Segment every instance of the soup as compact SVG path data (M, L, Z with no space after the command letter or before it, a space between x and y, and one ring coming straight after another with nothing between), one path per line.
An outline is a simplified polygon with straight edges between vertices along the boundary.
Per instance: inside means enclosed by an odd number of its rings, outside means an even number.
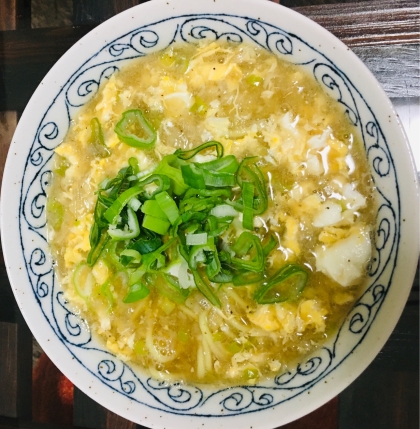
M56 273L68 299L87 321L90 328L118 358L147 370L154 378L198 383L253 384L283 372L324 343L338 328L359 294L366 279L366 268L371 256L375 206L375 192L359 133L349 122L340 105L325 94L318 83L297 66L284 62L261 48L247 45L210 43L197 45L174 45L163 51L133 61L119 72L113 74L75 118L63 143L56 150L53 182L48 196L47 211L50 244L56 264Z

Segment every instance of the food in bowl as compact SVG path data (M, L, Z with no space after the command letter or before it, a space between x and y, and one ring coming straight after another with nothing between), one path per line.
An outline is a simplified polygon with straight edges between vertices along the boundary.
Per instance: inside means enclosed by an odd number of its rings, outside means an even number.
M366 280L366 267L371 257L377 197L359 132L348 120L341 105L326 94L317 81L298 66L289 63L260 48L246 44L214 43L178 44L136 60L109 78L92 101L80 110L63 143L55 149L54 180L48 197L47 212L50 243L58 277L69 302L80 311L91 329L117 357L147 369L153 378L198 383L253 384L285 371L333 336L359 295Z

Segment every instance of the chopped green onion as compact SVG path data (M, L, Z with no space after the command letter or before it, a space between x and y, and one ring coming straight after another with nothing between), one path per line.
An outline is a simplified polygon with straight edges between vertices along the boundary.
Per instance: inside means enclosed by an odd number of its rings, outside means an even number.
M99 230L98 225L94 223L90 233L90 239L91 249L87 257L87 262L90 267L94 266L110 238L110 237L105 230ZM95 238L92 237L95 236Z
M220 308L221 304L219 299L215 294L212 289L210 285L207 284L205 280L200 273L196 270L192 270L193 275L195 283L197 288L211 304L215 306Z
M150 216L156 217L163 220L168 221L168 218L156 200L149 200L145 201L141 208L141 212L147 215L152 215Z
M227 204L222 204L224 205L218 205L211 209L210 214L216 217L217 218L222 218L227 216L230 217L235 217L239 214L238 213L234 208Z
M109 280L108 280L101 286L100 290L101 294L108 300L109 306L109 310L114 306L115 302L114 297L110 288L111 286L111 284Z
M82 262L76 268L73 274L72 278L73 284L77 294L86 301L90 297L95 281L94 277L90 268L88 265Z
M59 230L61 228L64 218L65 213L64 206L56 199L47 199L47 221L55 230Z
M137 251L133 249L124 249L120 254L120 261L123 266L127 266L130 264L139 264L141 261L141 254Z
M188 343L188 341L190 337L188 333L188 332L182 330L178 332L177 336L178 340L184 343Z
M154 284L160 294L177 303L180 304L184 303L189 294L189 289L182 289L179 284L178 280L173 276L169 274L162 273L162 278L160 279L158 278Z
M161 239L157 237L153 237L155 238L145 239L147 238L141 238L135 241L130 242L129 246L128 244L128 249L132 249L137 251L141 254L145 254L150 253L155 251L161 247L163 243Z
M136 212L140 207L142 203L135 197L134 197L130 199L127 204L132 210Z
M199 233L195 234L187 234L186 237L186 244L189 245L202 245L207 243L207 233Z
M175 236L174 237L178 235L178 229L181 224L185 224L185 223L193 221L197 221L201 222L205 220L207 216L207 214L205 213L188 211L179 216L177 220L175 222L172 228L172 236Z
M137 186L145 188L148 185L154 184L156 186L150 194L146 189L142 196L147 199L152 199L156 194L169 189L171 185L170 180L166 175L158 174L153 174L139 182Z
M307 271L300 266L294 264L290 264L281 268L274 276L255 291L254 296L255 301L260 304L268 304L282 302L289 300L295 300L301 293L307 283L308 275Z
M193 164L186 165L182 165L181 168L182 176L184 180L185 184L191 187L199 189L205 189L206 185L202 170Z
M214 141L210 141L205 143L204 143L197 147L193 149L184 151L180 150L181 149L176 150L174 154L180 159L184 160L188 160L192 158L198 153L206 149L211 148L215 148L217 154L217 158L221 158L223 155L224 150L223 146L220 142Z
M263 250L264 256L267 256L278 244L278 242L274 235L270 235L268 242L263 245Z
M132 303L136 302L145 298L149 295L150 291L150 289L142 283L135 283L130 286L127 294L123 300L124 303Z
M251 74L246 77L246 81L249 85L257 87L262 86L264 80L262 77L252 74Z
M190 112L195 113L197 113L204 116L207 111L209 106L201 98L197 96L196 98L195 96L195 101L191 108L190 107Z
M245 229L252 230L254 229L253 223L254 209L253 211L254 195L254 190L255 188L253 184L249 182L243 182L242 192L242 196L244 208L243 213L243 226Z
M152 198L155 194L168 189L170 185L169 180L166 176L159 175L153 174L136 185L128 189L121 194L112 204L105 212L103 216L108 222L112 224L114 223L124 207L132 198L142 193L145 198ZM144 187L149 184L153 183L158 181L157 189L150 194L146 193Z
M193 211L197 212L202 211L206 211L212 209L216 205L221 203L223 201L217 197L209 197L207 198L195 198L183 199L180 203L180 211L182 212Z
M239 269L243 269L256 272L261 272L264 268L265 260L260 239L255 235L245 230L239 237L236 242L232 247L232 249L238 257L231 257L232 264Z
M233 174L237 171L239 167L239 163L234 155L227 155L225 157L210 161L201 163L199 164L201 168L209 171L229 173Z
M231 173L220 172L216 172L210 171L203 169L202 172L202 176L204 180L205 185L211 187L215 187L219 188L224 187L231 187L235 186L236 182L235 175Z
M103 215L104 217L110 224L114 224L123 209L133 197L135 197L144 191L141 186L135 186L128 189L121 194L105 212Z
M89 145L88 146L89 151L93 156L103 158L110 156L110 151L107 147L104 140L104 136L102 130L99 120L96 117L91 120L90 125L90 137L88 141Z
M233 276L232 282L234 286L240 286L253 284L258 282L264 279L264 274L261 272L244 271Z
M227 350L232 354L235 354L242 351L243 349L243 344L238 341L234 340L227 346Z
M230 198L232 194L231 190L227 189L216 189L212 190L206 189L201 189L189 188L185 194L183 199L188 199L192 197L219 197Z
M256 164L258 157L248 157L243 160L240 165L237 171L236 175L236 179L239 186L243 189L243 182L251 182L255 187L255 195L253 204L254 214L258 215L264 213L268 206L268 198L266 186L263 174L262 173Z
M142 149L151 149L154 145L157 136L155 131L139 109L132 109L134 110L129 110L123 113L122 118L116 125L114 130L115 132L123 142L131 146Z
M131 167L133 176L138 174L140 170L139 171L138 159L134 157L130 157L128 161L130 167Z
M248 368L244 370L242 374L242 378L245 380L254 380L258 378L259 377L259 373L257 369L253 368Z
M226 269L222 268L221 268L219 272L219 273L214 276L213 276L211 280L216 283L231 283L233 280L233 276L232 272Z
M208 237L206 243L199 245L193 245L189 253L189 258L187 259L189 266L193 269L197 268L198 263L206 262L207 258L206 252L216 252L216 248L214 243L214 239L212 237Z
M128 219L127 225L124 226L124 229L120 229L115 226L111 224L108 228L108 233L113 240L125 240L135 238L139 235L140 229L138 221L137 216L133 210L129 207L127 207L127 211Z
M180 195L184 194L188 187L185 183L180 169L179 160L177 156L172 154L173 155L168 155L163 158L155 169L154 173L166 176L171 180L173 191L175 195Z
M179 211L175 201L169 195L166 191L162 192L157 194L156 193L155 198L160 208L165 214L167 218L170 222L173 225L179 216Z
M70 166L71 165L66 158L62 157L57 154L55 154L56 160L56 162L55 169L52 171L62 177L66 176L65 175L65 173Z
M165 235L168 230L170 226L170 222L166 220L147 214L146 214L143 219L142 225L143 227L148 229L161 235Z
M208 256L208 259L206 267L206 273L209 279L211 279L211 280L220 272L221 268L220 259L219 261L218 254L216 247L213 252Z

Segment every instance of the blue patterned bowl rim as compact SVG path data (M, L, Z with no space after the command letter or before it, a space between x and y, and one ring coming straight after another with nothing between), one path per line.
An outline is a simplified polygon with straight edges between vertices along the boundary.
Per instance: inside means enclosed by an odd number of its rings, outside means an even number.
M309 20L285 8L260 0L231 0L223 4L208 1L155 1L133 8L101 25L78 43L62 58L41 83L24 112L10 148L2 189L2 233L6 264L14 293L25 318L41 345L57 365L80 389L111 410L135 422L152 427L197 427L198 423L226 428L234 422L239 427L267 428L284 424L311 411L329 400L356 378L377 354L395 326L410 289L418 253L418 222L409 201L417 197L415 173L405 138L391 105L378 84L359 60L336 38ZM66 301L54 274L53 263L46 241L45 212L46 193L51 180L51 158L55 147L60 144L78 110L94 96L103 82L131 60L162 49L176 42L196 43L204 39L257 44L280 57L305 69L343 106L343 113L360 131L373 177L380 196L377 218L374 256L369 267L369 284L334 337L320 349L305 359L292 371L277 375L273 380L256 385L227 388L177 384L171 385L156 381L114 356L92 336L85 323Z

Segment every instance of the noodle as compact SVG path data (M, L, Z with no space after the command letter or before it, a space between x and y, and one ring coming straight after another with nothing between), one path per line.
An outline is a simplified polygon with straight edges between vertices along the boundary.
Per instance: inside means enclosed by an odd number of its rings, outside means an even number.
M348 120L341 104L329 97L318 82L304 70L252 45L212 43L173 45L166 50L134 60L104 81L95 97L82 108L54 157L53 180L47 203L48 238L56 265L56 272L67 299L85 319L110 352L161 380L227 384L250 384L273 377L282 369L288 368L319 347L336 330L359 295L366 280L366 268L372 253L376 195L359 131Z

